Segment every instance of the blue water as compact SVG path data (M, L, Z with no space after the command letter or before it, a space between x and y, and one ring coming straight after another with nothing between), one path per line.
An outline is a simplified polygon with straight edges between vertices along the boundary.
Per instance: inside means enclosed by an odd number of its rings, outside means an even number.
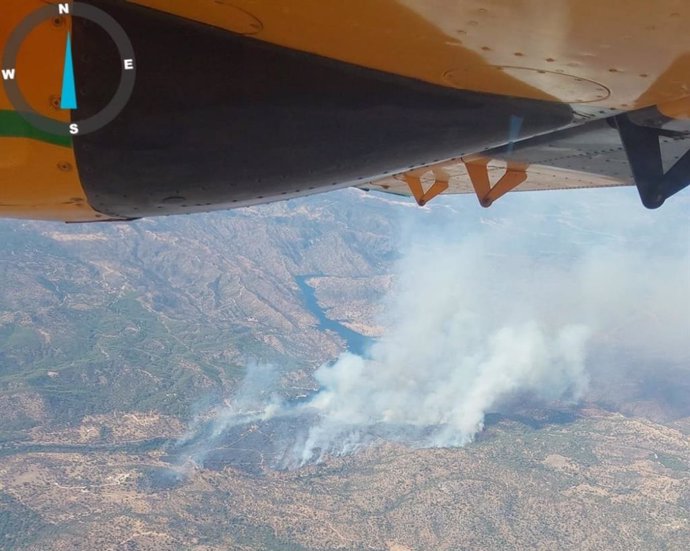
M352 330L338 322L327 317L325 313L318 303L314 289L308 285L307 280L313 276L308 275L306 276L297 276L295 279L299 286L308 309L318 320L320 329L334 332L340 336L346 343L347 350L353 354L362 355L373 340L368 337Z

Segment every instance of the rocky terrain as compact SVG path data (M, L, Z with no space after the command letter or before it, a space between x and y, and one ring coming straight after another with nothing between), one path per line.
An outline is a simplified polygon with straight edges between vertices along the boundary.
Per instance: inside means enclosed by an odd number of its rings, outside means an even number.
M241 458L246 464L209 461L206 466L170 463L164 442L142 437L176 433L176 421L145 414L120 418L88 418L69 434L41 435L42 442L0 450L0 527L5 537L2 549L51 550L174 550L259 549L302 550L369 549L373 550L540 549L684 549L690 537L690 427L672 427L592 409L584 410L564 423L546 422L536 428L515 419L497 419L475 444L459 449L416 450L384 443L352 456L328 459L325 463L292 471L278 471L262 466L261 440L245 443L259 427L249 428L243 438L227 443L225 461ZM115 427L105 441L100 431L113 423Z
M376 298L390 285L389 268L396 254L389 237L396 228L376 202L364 199L356 192L345 192L351 195L335 209L333 199L318 198L196 218L188 217L141 221L130 224L72 226L26 222L0 221L0 281L0 414L5 421L0 433L28 428L37 423L78 421L83 415L134 409L150 409L186 417L200 397L215 398L231 390L249 361L279 362L284 373L294 381L302 381L312 368L337 355L345 343L335 332L321 331L295 279L307 275L329 317L342 320L369 335L379 331L373 320Z
M578 404L531 404L525 400L490 415L476 441L462 448L419 449L380 438L353 454L325 457L321 463L284 469L285 439L307 421L297 418L249 421L227 427L201 455L195 446L215 408L231 402L250 364L274 365L282 398L297 401L317 388L313 371L351 345L348 331L373 339L386 332L381 314L395 282L395 264L412 232L426 231L453 219L457 231L502 225L517 233L504 210L478 215L472 200L442 201L420 210L404 200L349 190L308 199L210 215L147 220L126 224L73 226L0 220L0 551L68 551L362 550L401 551L480 549L686 549L690 540L690 382L686 364L659 365L652 375L630 352L616 352L619 368L614 378L594 372L588 395ZM560 210L558 231L587 223L588 203L584 200L576 210ZM550 236L535 236L536 256L556 256ZM596 243L595 231L574 229L577 241Z

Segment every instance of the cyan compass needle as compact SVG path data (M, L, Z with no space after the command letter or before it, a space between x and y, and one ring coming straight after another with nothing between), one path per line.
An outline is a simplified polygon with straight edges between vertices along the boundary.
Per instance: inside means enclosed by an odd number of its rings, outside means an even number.
M61 109L70 110L77 109L76 85L73 64L71 37L71 33L68 33L66 46L61 97Z

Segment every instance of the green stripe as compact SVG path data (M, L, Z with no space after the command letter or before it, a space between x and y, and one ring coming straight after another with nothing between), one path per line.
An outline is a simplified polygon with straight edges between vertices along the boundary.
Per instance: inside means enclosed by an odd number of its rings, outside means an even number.
M72 148L72 141L70 136L60 136L49 133L31 126L21 115L14 111L0 111L0 137L14 137L27 138L44 142L68 148Z

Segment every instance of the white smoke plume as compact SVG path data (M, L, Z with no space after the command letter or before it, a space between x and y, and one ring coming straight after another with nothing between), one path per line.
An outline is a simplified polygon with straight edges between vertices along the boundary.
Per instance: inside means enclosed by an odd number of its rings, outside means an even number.
M215 434L246 418L247 411L261 419L307 415L307 421L280 453L282 466L294 466L321 459L324 455L348 453L379 438L398 440L416 446L459 446L469 443L483 427L485 416L516 396L526 395L542 400L575 403L586 394L590 375L612 369L611 358L633 357L652 366L670 362L688 367L690 356L690 236L687 225L687 201L681 199L664 214L672 221L647 212L618 192L606 208L592 208L587 202L552 217L551 205L517 203L519 208L533 208L532 218L500 212L469 231L447 223L429 230L415 223L408 230L404 255L394 270L398 281L386 301L385 333L363 357L347 353L314 373L320 389L304 403L286 405L275 400L248 400L257 392L239 392L233 407L218 413ZM558 201L570 198L562 193Z
M261 423L277 415L284 414L287 410L276 388L279 375L274 365L260 364L252 362L248 364L246 373L232 400L198 414L184 435L176 442L175 447L185 450L183 461L187 463L190 459L196 465L203 464L214 444L221 440L228 430L252 423Z
M563 308L563 289L548 291L544 284L544 273L537 274L529 262L502 262L501 257L486 253L480 239L458 244L437 243L413 248L401 264L399 282L391 296L386 334L372 346L366 358L344 353L333 365L321 367L315 375L321 389L304 407L318 411L322 421L312 429L296 460L305 463L320 453L338 451L340 438L373 426L389 424L401 428L401 435L409 434L405 429L424 429L414 444L426 446L456 446L468 443L482 429L485 414L505 399L518 392L528 392L547 400L578 400L587 387L586 346L593 329L583 316L552 317L552 309Z

